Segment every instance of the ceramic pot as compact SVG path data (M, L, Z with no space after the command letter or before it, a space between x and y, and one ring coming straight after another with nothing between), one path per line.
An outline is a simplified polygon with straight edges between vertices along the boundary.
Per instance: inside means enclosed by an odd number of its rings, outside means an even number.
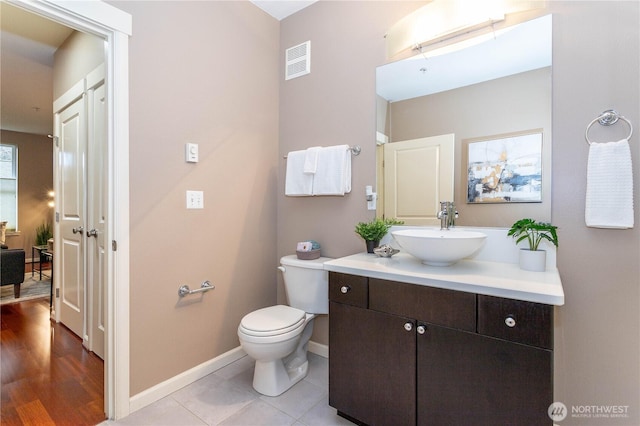
M378 247L380 242L381 241L376 241L366 240L367 253L374 253L374 248Z
M538 250L534 251L527 249L520 249L519 258L519 264L520 268L524 270L538 272L542 272L546 270L546 251L542 250Z

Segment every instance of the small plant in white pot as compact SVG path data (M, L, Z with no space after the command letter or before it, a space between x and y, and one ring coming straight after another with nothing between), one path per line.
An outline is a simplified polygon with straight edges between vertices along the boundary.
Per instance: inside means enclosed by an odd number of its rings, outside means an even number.
M534 271L544 271L546 268L546 251L538 248L543 239L551 243L556 247L558 247L557 227L545 222L538 222L532 219L527 218L519 220L512 225L507 235L513 237L517 244L525 240L528 242L529 249L521 248L519 260L520 268L525 270Z

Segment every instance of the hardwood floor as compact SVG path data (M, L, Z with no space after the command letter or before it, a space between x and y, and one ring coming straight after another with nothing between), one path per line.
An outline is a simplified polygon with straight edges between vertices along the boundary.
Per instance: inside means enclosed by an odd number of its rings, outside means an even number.
M0 336L1 397L0 424L5 425L94 425L104 421L103 384L103 360L84 349L80 339L61 324L49 320L49 302L47 298L0 306L1 331Z

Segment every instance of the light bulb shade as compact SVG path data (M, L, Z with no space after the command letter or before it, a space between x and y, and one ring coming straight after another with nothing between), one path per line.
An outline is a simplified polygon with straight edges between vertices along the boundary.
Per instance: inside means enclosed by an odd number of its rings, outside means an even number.
M390 58L407 49L419 46L425 46L491 25L496 22L504 20L505 14L545 7L545 1L501 0L435 0L403 18L391 27L386 35L387 49L387 56Z

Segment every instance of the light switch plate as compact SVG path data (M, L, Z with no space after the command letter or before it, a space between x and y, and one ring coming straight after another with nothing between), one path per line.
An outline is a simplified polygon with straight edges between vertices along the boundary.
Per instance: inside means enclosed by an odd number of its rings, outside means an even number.
M187 190L186 193L186 209L204 209L204 198L203 191L199 191Z
M198 144L190 143L186 143L185 146L185 161L191 163L197 163L198 161Z
M372 210L376 210L377 208L377 193L372 193L374 194L371 194L372 199L367 201L367 209L371 211Z

